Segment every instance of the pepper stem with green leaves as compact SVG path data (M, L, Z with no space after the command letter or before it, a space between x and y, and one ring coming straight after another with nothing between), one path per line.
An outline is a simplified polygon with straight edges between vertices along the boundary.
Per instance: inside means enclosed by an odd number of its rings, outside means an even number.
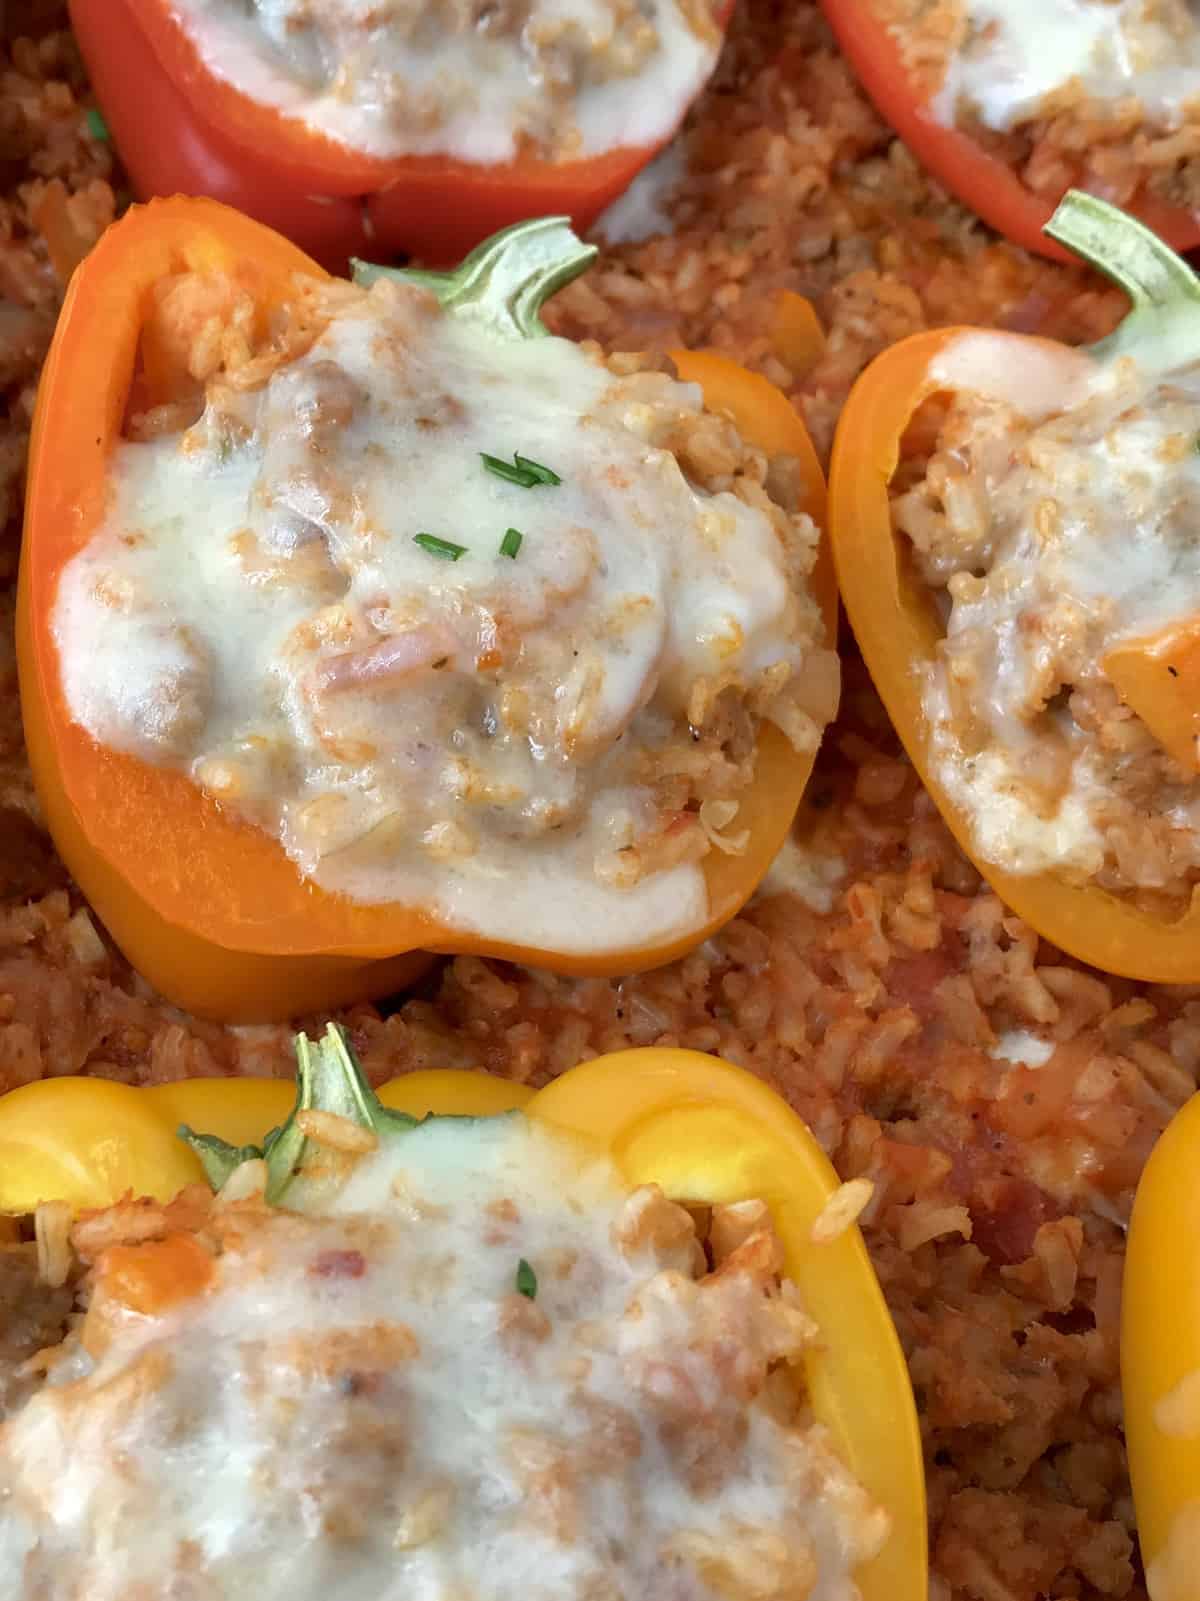
M353 281L366 288L383 277L420 286L432 291L445 311L465 320L480 323L498 337L509 339L543 338L548 334L539 313L548 299L588 268L598 256L597 247L583 243L574 233L567 217L555 216L525 220L496 233L471 252L455 270L444 272L382 266L354 259Z
M330 1021L321 1040L314 1042L301 1032L294 1040L297 1062L297 1091L295 1105L285 1124L267 1134L261 1146L233 1146L215 1136L199 1134L182 1124L178 1134L196 1153L213 1188L219 1191L236 1167L249 1160L265 1159L268 1170L266 1200L278 1205L292 1183L304 1169L312 1144L298 1123L299 1114L307 1110L336 1114L382 1137L406 1132L418 1126L419 1119L385 1108L371 1088L344 1028Z

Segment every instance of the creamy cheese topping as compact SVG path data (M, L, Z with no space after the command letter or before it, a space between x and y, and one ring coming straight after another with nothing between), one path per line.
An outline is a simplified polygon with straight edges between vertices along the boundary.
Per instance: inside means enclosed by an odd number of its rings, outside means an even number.
M1200 36L1195 7L1184 0L968 0L961 13L962 39L950 58L934 107L939 120L952 126L964 101L985 126L1006 131L1042 113L1060 91L1077 86L1093 98L1112 102L1135 97L1146 113L1168 127L1179 123L1184 107L1200 98Z
M255 0L174 0L173 10L210 70L258 102L276 107L351 149L384 159L434 152L485 165L509 161L528 150L566 161L656 144L668 137L714 68L722 38L708 0L434 0Z
M675 141L636 176L627 190L596 219L590 232L610 246L641 242L657 235L667 235L672 232L671 203L687 173L686 153L682 142Z
M1016 874L1065 869L1083 879L1106 873L1111 887L1178 888L1200 863L1200 785L1174 764L1145 727L1120 703L1101 666L1109 649L1125 640L1148 637L1200 610L1200 451L1200 374L1162 373L1124 357L1107 363L1064 352L1055 384L1054 359L1041 350L1015 371L1007 343L972 334L954 342L938 360L935 376L958 394L922 483L892 503L896 526L912 540L920 573L936 592L945 617L945 636L923 694L934 776L970 823L975 850L985 859Z
M520 1118L434 1121L360 1159L346 1185L313 1216L270 1210L257 1201L215 1205L197 1236L220 1248L208 1290L159 1314L106 1313L107 1348L64 1356L48 1384L0 1430L0 1580L10 1601L69 1595L104 1601L168 1595L218 1601L597 1601L712 1601L753 1592L763 1598L856 1601L853 1568L882 1545L888 1521L844 1469L783 1368L814 1335L793 1291L731 1252L721 1272L696 1281L698 1244L689 1216L652 1189L628 1194L612 1167Z
M1042 1067L1056 1054L1054 1042L1023 1028L1002 1032L988 1053L994 1060L1031 1067Z
M845 859L807 839L799 839L792 835L784 842L755 894L756 901L780 894L792 894L815 912L829 914L849 871Z
M275 835L306 876L361 900L420 902L455 927L586 951L627 944L631 926L650 939L702 922L708 902L698 860L726 823L736 845L736 792L751 776L756 715L775 719L800 749L813 749L836 698L836 667L805 580L817 537L809 518L785 515L750 477L731 426L704 417L698 390L651 371L622 378L565 339L502 342L476 323L443 314L425 292L384 282L368 293L338 288L340 310L307 352L254 391L210 384L204 416L192 429L116 448L107 522L62 574L53 624L71 714L102 743L190 773L218 801ZM483 452L512 467L514 451L562 481L523 487L488 469ZM689 802L722 799L716 830Z

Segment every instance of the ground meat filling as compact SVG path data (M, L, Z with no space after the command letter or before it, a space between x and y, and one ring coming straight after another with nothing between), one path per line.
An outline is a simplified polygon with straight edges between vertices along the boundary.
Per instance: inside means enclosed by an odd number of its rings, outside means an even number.
M0 1420L21 1405L36 1388L40 1377L35 1359L40 1350L58 1345L64 1336L75 1301L75 1285L64 1283L53 1270L46 1276L44 1261L40 1264L38 1244L23 1239L15 1221L0 1218L0 1229L12 1237L0 1244Z
M1200 23L1188 0L1092 0L946 0L875 0L876 11L887 21L920 90L932 101L940 121L962 129L1019 173L1028 188L1055 203L1070 186L1088 188L1123 206L1145 191L1164 203L1185 208L1200 204Z
M1085 401L1033 422L1007 401L960 393L945 415L931 456L904 469L909 485L893 499L893 520L945 617L945 634L925 696L935 771L969 819L981 857L1018 874L1054 870L1126 895L1158 913L1179 913L1200 876L1200 780L1170 754L1119 696L1103 665L1106 654L1121 641L1148 638L1193 614L1200 603L1200 564L1194 538L1200 495L1195 445L1200 419L1195 393L1179 384L1145 379L1127 359L1098 372Z

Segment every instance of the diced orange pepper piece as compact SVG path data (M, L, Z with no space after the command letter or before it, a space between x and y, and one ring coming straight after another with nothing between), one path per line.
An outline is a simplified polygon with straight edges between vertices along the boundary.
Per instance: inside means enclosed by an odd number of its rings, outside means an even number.
M135 1245L114 1245L103 1252L96 1265L94 1290L82 1331L82 1346L94 1360L99 1360L129 1315L154 1316L204 1293L214 1275L213 1258L192 1235L176 1234Z
M820 359L826 347L826 335L812 303L802 295L786 290L779 295L771 331L771 346L776 355L797 379L812 369Z
M1103 669L1124 702L1139 716L1157 740L1188 773L1200 768L1200 616L1167 628L1155 636L1125 642L1111 650L1103 661Z
M173 1305L201 1294L212 1280L214 1270L213 1257L191 1234L173 1234L163 1239L132 1245L114 1245L104 1252L97 1265L97 1293L116 1301L127 1309L147 1316L159 1314Z

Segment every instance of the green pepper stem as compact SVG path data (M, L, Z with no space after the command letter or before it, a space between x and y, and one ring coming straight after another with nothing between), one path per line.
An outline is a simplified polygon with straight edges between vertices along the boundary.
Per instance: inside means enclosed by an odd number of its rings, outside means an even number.
M483 324L497 337L516 339L542 337L548 334L539 313L548 299L590 266L598 254L596 247L582 243L565 217L541 217L517 223L491 236L470 253L458 267L448 273L381 266L354 259L353 280L365 288L384 277L430 289L448 313Z
M1118 208L1090 194L1075 189L1067 192L1043 231L1105 276L1128 296L1132 309L1113 334L1089 348L1101 359L1135 353L1143 363L1166 369L1190 364L1200 353L1200 283L1186 262L1145 225Z
M268 1134L262 1146L234 1147L214 1136L197 1134L185 1125L178 1132L197 1154L214 1189L220 1189L235 1167L248 1160L265 1159L268 1171L266 1199L276 1205L305 1167L311 1144L298 1125L298 1114L309 1109L335 1114L382 1136L416 1128L418 1120L385 1107L372 1090L343 1027L330 1022L321 1040L314 1042L301 1032L294 1040L297 1062L297 1093L295 1105L284 1126Z

